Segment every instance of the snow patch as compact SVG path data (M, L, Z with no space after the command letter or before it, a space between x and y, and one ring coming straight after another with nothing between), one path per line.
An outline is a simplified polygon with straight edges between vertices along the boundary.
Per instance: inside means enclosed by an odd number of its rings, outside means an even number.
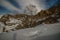
M0 24L0 33L4 32L3 31L3 27L5 26L1 21Z
M22 23L22 21L17 19L11 18L10 17L9 21L5 22L8 24L9 23L20 24Z
M15 27L19 24L14 24L16 25L9 26L5 26L6 30L11 31L11 29L15 29Z

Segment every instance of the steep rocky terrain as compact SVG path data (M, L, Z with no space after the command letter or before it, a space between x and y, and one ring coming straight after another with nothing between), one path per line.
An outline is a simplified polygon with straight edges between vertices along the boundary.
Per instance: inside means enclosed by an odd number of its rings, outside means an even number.
M1 17L0 18L0 23L1 29L0 27L1 32L4 32L15 31L15 30L27 28L34 27L41 24L52 24L60 21L57 20L60 19L60 4L55 6L54 6L46 10L42 10L35 15L31 15L23 14L17 14L13 15L9 14L6 14Z

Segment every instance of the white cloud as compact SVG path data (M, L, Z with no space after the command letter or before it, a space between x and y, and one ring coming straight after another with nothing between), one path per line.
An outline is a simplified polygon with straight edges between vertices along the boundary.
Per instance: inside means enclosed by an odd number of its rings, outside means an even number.
M6 0L2 0L1 2L1 6L3 6L9 10L14 11L15 10L19 10L19 9L15 7L7 1Z
M14 0L17 1L22 7L26 7L24 6L31 4L36 5L38 10L41 11L39 10L44 9L44 4L45 0Z
M45 0L14 0L21 6L22 6L23 9L26 5L32 4L37 6L38 11L41 11L39 10L44 9L44 6ZM7 1L5 0L1 0L1 3L0 4L9 10L13 11L17 11L20 12L21 10L17 8L11 4ZM21 13L22 13L23 12L21 12Z

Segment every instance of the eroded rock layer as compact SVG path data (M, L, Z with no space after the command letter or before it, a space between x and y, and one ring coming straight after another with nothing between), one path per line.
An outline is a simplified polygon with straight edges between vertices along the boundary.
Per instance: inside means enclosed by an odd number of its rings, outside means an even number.
M1 25L0 31L3 32L7 32L16 30L23 29L27 28L34 27L41 24L52 24L58 22L59 22L60 16L60 4L55 6L54 6L46 10L42 10L35 15L31 15L23 14L15 14L17 15L6 14L1 17L0 18L0 27Z

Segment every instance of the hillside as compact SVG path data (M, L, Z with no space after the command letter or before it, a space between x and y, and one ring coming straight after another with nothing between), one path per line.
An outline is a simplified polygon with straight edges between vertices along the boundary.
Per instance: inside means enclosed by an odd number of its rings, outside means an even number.
M3 32L8 32L17 30L21 29L30 28L31 26L31 28L41 24L51 24L59 22L60 16L60 3L59 5L53 6L50 8L46 10L42 10L35 15L31 15L23 14L17 14L13 15L9 14L2 15L0 19L0 28L1 26L0 31Z

